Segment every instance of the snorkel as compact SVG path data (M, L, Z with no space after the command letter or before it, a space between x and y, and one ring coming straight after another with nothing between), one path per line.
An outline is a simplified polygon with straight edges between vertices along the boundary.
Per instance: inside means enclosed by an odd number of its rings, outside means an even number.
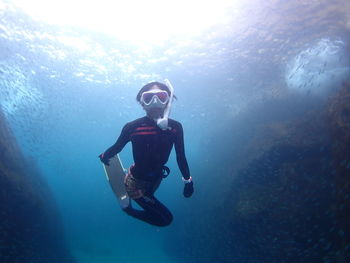
M170 97L167 105L164 111L163 116L162 118L157 119L157 124L159 128L163 130L167 130L168 128L168 119L170 114L171 106L174 94L174 90L173 87L168 79L166 79L164 80L167 87L169 88L170 92Z

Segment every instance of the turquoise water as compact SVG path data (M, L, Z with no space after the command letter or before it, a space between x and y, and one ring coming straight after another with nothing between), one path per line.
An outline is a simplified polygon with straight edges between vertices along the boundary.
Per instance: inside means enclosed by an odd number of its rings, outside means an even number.
M11 6L11 1L4 1L0 14L0 62L1 78L0 104L25 155L34 159L53 193L63 219L68 247L78 263L115 262L209 262L218 256L218 262L283 262L277 259L268 260L257 252L254 259L247 259L246 250L258 243L246 243L239 239L245 234L229 240L231 226L227 217L228 211L238 211L248 217L252 214L255 219L263 215L253 212L260 209L250 203L250 195L245 195L235 208L224 202L236 191L235 180L240 170L249 167L249 161L259 157L259 150L251 151L251 147L265 143L255 138L259 127L282 121L300 119L309 110L325 107L323 103L337 91L344 81L349 81L349 7L346 0L332 3L321 1L300 5L298 1L250 1L237 12L229 8L226 13L233 17L228 24L213 26L198 34L166 40L162 45L155 45L145 48L124 41L113 35L75 27L51 25L38 20ZM143 116L144 112L134 98L142 85L153 80L161 81L165 78L171 79L177 98L170 116L181 122L185 132L186 154L195 184L195 195L189 199L183 198L181 177L173 151L168 164L172 172L157 191L157 197L174 213L174 222L167 228L158 228L133 219L121 211L105 177L102 166L97 156L114 143L125 123ZM128 144L120 155L126 167L132 164L131 148ZM215 231L217 224L227 224L226 232ZM261 197L267 203L278 198L277 193L271 200ZM240 243L244 247L238 255ZM298 247L300 259L304 255ZM230 250L231 242L237 244Z

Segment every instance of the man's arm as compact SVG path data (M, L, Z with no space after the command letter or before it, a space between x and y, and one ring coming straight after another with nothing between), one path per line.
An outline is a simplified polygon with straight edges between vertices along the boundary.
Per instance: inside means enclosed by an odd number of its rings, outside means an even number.
M119 153L130 140L129 130L129 126L127 123L123 128L119 137L114 145L113 145L109 148L102 154L100 156L102 162L107 161L114 156Z
M183 129L181 124L180 123L178 127L177 128L176 126L177 132L175 140L175 145L176 157L179 168L185 180L189 180L190 178L190 173L187 161L185 154L184 141Z
M183 194L186 198L191 197L194 191L193 183L192 178L190 175L190 173L188 165L185 154L183 132L182 126L180 123L177 128L177 135L175 141L175 147L178 165L183 176L184 186Z

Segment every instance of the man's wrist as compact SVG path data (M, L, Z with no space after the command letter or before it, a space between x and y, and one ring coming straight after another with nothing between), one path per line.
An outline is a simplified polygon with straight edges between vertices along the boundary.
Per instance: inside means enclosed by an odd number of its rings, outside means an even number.
M190 175L189 179L184 179L186 178L182 177L182 181L186 184L191 183L192 182L192 178Z

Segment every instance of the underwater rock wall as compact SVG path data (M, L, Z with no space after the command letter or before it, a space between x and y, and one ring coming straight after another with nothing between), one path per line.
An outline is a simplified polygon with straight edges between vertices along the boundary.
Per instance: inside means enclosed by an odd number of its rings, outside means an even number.
M23 157L19 148L6 123L4 116L0 113L0 262L3 263L69 263L74 262L68 251L64 242L63 227L58 211L52 196L47 186L41 177L33 162L28 161Z
M221 177L232 178L229 192L220 192L221 188L213 189L213 181L211 186L204 186L195 193L215 196L209 192L216 192L216 197L204 204L201 197L196 200L196 208L185 212L190 214L176 232L177 236L168 237L181 242L166 243L166 248L169 253L185 262L230 262L243 263L264 262L268 263L293 262L335 262L344 263L350 261L350 103L350 86L346 84L322 107L311 109L300 117L290 120L273 122L260 127L250 127L254 132L249 143L242 147L241 154L248 160L238 171L226 166L227 173ZM235 158L227 153L232 159L228 164L236 163Z
M336 187L336 201L331 210L336 214L336 220L338 228L337 241L337 245L340 259L344 262L348 262L350 259L350 82L343 83L344 88L340 90L338 94L332 99L328 109L329 125L331 137L333 142L331 150L335 169L333 173Z

